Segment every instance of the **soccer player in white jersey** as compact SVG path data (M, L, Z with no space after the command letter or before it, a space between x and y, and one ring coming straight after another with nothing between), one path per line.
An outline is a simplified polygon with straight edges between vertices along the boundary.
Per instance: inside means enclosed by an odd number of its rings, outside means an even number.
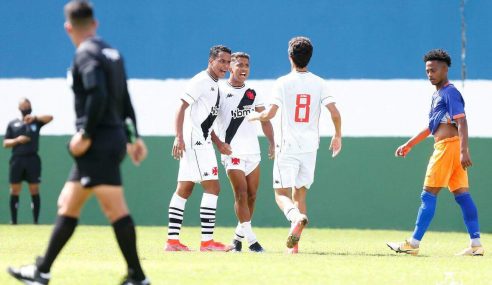
M325 80L308 71L308 64L312 55L313 47L310 40L305 37L295 37L289 41L288 53L292 69L290 73L281 77L276 81L273 91L271 105L264 111L260 113L253 113L249 116L249 120L269 120L275 116L279 108L281 109L281 117L280 130L275 130L276 151L273 174L273 184L277 204L291 223L291 227L286 244L289 253L298 253L298 243L303 229L308 222L306 202L306 194L314 179L314 175L317 150L319 146L319 118L322 106L326 107L330 113L336 133L332 138L330 146L334 158L340 151L342 146L341 139L341 116L335 105L335 100L328 92Z
M212 239L215 226L215 218L218 195L220 191L217 162L211 139L212 126L217 116L220 101L218 79L224 77L229 68L231 57L231 50L224 46L213 46L210 50L207 69L194 76L188 84L185 93L181 95L180 105L177 112L175 122L176 136L172 151L173 158L180 160L177 188L170 202L169 213L168 240L165 249L167 251L189 251L188 247L180 243L179 238L186 201L192 193L195 183L200 183L204 190L200 207L201 231L201 251L229 251L230 247Z
M245 84L250 72L250 58L248 54L241 52L232 53L231 59L230 76L228 80L220 83L220 105L216 131L218 136L212 133L212 140L222 154L221 159L233 188L235 200L235 211L239 222L236 228L233 243L233 250L239 252L242 248L242 240L246 238L251 252L264 252L252 229L251 222L254 209L260 174L259 165L261 158L256 124L249 122L244 118L253 111L262 112L265 108L260 97L257 97L255 90ZM269 120L262 123L262 129L269 142L269 157L273 158L274 152L273 129Z

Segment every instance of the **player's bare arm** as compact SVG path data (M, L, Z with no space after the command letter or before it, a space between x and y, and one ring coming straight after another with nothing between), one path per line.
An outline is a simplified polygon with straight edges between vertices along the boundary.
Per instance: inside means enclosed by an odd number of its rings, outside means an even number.
M326 105L326 107L330 113L333 124L335 129L335 133L331 140L330 147L329 149L332 150L332 157L334 157L338 155L341 150L342 146L342 141L341 126L342 122L340 113L338 109L336 107L335 103L331 103Z
M217 148L221 154L227 155L231 155L232 153L232 149L230 145L226 143L221 141L217 135L216 136L215 131L212 131L211 135L211 139L213 143L217 146Z
M147 157L148 151L144 141L140 137L136 139L134 143L128 144L127 145L127 152L131 159L134 165L139 166L142 161Z
M180 105L176 114L175 121L175 125L176 137L173 145L172 154L173 157L178 160L183 157L183 153L185 150L185 144L183 138L183 128L184 118L185 112L189 105L188 103L183 100L181 100L181 105Z
M396 151L395 152L395 156L400 157L404 157L410 152L412 148L430 135L431 133L430 129L427 127L410 139L404 144L398 147Z
M274 134L273 127L270 121L266 121L261 121L262 130L264 134L268 141L269 145L268 155L269 159L273 159L275 156L275 149ZM261 107L257 107L256 106L255 111L259 113L263 112L266 108L262 106Z
M31 139L27 136L23 135L21 135L17 137L12 139L4 139L3 143L3 147L6 148L11 148L17 145L22 144L28 143Z
M257 120L262 121L268 121L274 117L275 117L276 114L278 110L278 106L274 104L273 104L267 109L266 109L260 113L258 112L254 112L249 115L248 116L248 121L253 121Z
M461 149L460 159L462 167L465 169L472 166L472 163L471 158L469 153L468 138L468 129L466 117L462 117L464 118L455 119L458 126L458 132L460 140L460 151Z
M38 121L44 124L48 124L49 123L53 120L53 116L51 115L33 115L29 114L24 117L23 121L28 124Z

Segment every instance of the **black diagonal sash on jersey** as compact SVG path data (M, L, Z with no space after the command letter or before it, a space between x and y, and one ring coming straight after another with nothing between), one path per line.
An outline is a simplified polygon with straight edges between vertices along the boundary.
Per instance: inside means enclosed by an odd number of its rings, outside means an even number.
M217 92L217 99L215 104L212 108L209 115L208 116L202 123L201 126L203 134L204 139L206 140L209 134L209 131L215 120L218 114L219 102L220 101L219 90Z
M232 117L229 125L226 131L225 142L228 144L230 144L238 129L241 124L244 120L247 114L243 114L242 116L234 116L234 112L240 112L244 110L244 106L247 106L252 105L255 99L256 95L255 91L252 89L247 89L244 94L239 104L235 110L231 110L232 113Z

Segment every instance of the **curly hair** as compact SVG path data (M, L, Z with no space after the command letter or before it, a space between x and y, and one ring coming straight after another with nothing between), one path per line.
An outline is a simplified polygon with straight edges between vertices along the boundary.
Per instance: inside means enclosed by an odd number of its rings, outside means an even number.
M311 58L313 51L313 46L309 38L305 37L293 37L289 42L289 46L288 51L289 55L292 59L295 65L300 68L303 68L307 66Z
M442 49L434 49L425 54L423 60L425 61L423 62L432 61L438 61L446 63L449 68L451 65L451 58L447 51L446 51Z

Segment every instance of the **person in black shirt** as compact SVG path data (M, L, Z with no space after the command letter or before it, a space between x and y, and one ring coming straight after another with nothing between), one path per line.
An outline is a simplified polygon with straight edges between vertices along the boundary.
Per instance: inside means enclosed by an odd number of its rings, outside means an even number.
M75 230L82 207L92 194L96 196L103 211L112 224L118 244L127 263L128 273L122 284L150 284L141 267L137 252L135 227L127 207L123 192L120 171L120 165L127 151L132 160L137 166L146 156L147 151L143 141L139 136L136 126L136 119L127 88L126 77L123 61L118 51L96 36L97 23L93 16L92 6L88 1L70 1L65 7L65 30L76 47L76 52L71 72L73 80L72 86L75 96L76 126L77 132L69 142L69 149L75 160L75 164L61 193L58 202L59 209L57 221L44 256L37 259L35 264L18 268L8 268L9 273L14 277L25 282L38 282L35 284L48 284L50 277L50 270L54 261Z
M49 115L38 115L36 116L31 114L32 110L31 103L27 98L22 98L19 102L19 109L22 115L22 119L14 119L8 124L3 143L4 148L12 148L12 155L9 164L10 202L11 220L11 224L17 224L17 214L19 203L19 195L22 189L22 181L27 181L29 189L31 194L33 217L34 224L37 224L40 211L40 202L39 185L41 181L41 161L38 154L40 130L44 125L52 121L53 116Z

